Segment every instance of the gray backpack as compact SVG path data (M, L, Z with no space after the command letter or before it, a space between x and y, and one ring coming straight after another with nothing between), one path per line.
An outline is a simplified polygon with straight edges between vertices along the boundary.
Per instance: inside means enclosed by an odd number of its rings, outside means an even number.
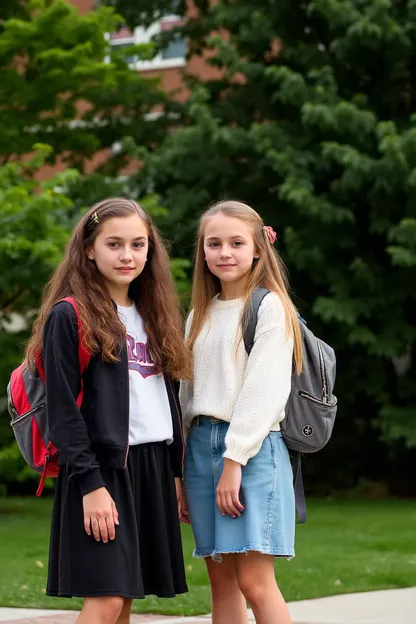
M301 468L301 453L313 453L322 449L330 439L334 425L337 408L337 399L333 394L336 371L336 360L334 350L328 345L319 339L307 328L304 320L300 318L303 343L303 354L302 371L299 376L293 371L291 392L285 408L285 418L280 424L283 437L288 448L292 455L296 504L299 522L306 522L306 508ZM263 299L270 291L259 286L253 292L251 304L247 309L243 318L243 323L247 322L247 326L244 336L244 341L247 354L249 355L253 346L257 322L258 311Z

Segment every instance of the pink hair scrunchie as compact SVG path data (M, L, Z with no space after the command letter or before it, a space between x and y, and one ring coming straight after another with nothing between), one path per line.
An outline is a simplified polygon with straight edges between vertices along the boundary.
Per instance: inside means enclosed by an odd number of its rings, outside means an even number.
M263 226L262 228L267 239L270 244L274 244L277 238L277 234L271 226Z

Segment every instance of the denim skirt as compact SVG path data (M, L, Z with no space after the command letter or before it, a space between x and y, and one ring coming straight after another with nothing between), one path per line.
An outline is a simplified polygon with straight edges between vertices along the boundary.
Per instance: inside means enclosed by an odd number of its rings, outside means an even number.
M240 493L240 501L245 508L240 517L233 518L229 515L223 516L216 505L216 489L223 470L225 446L225 437L230 423L207 417L194 418L187 440L185 462L184 483L188 506L196 547L194 551L194 557L209 557L220 562L222 554L254 551L279 557L290 558L294 557L295 515L295 506L292 469L287 448L280 432L271 432L265 439L257 455L249 460L246 466L242 466L242 481Z

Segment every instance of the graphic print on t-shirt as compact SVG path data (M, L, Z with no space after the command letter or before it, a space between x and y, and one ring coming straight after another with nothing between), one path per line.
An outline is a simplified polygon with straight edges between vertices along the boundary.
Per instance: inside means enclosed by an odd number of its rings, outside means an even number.
M163 373L155 365L149 351L149 342L142 318L134 304L130 307L116 305L119 317L126 330L126 341L128 365L129 393L129 446L147 443L165 441L169 444L173 441L173 429L172 418L166 384Z
M149 351L147 343L137 342L133 336L127 333L128 369L138 371L142 376L144 378L157 374L154 364Z

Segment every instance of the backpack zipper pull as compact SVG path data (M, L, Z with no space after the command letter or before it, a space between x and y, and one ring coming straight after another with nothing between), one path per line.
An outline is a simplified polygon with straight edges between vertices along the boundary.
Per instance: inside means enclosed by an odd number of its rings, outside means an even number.
M51 442L49 442L47 449L48 452L45 458L43 469L40 481L36 492L36 496L39 497L42 495L43 490L47 475L48 465L51 459L51 453L50 455L51 447Z
M49 460L50 456L48 454L45 458L45 461L42 474L41 477L38 488L36 492L36 496L39 497L41 496L43 491L46 478L47 467Z

